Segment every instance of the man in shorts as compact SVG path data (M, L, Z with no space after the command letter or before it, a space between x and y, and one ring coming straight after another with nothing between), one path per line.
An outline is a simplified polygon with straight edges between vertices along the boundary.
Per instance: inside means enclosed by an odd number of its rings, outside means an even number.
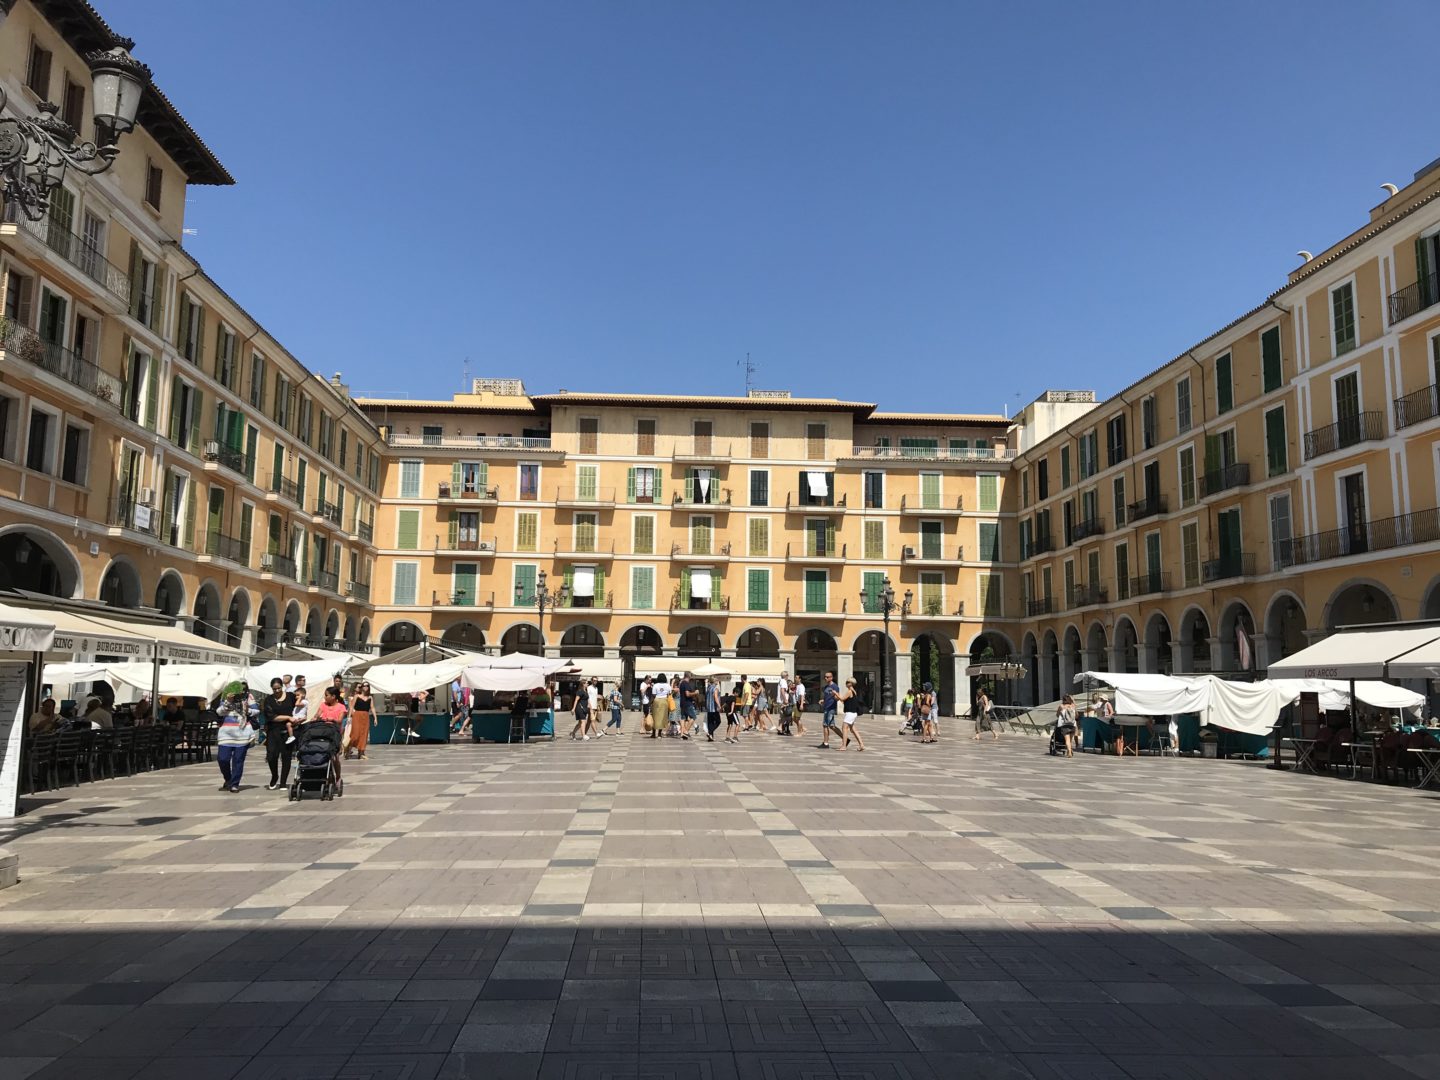
M797 675L792 681L791 691L795 730L795 734L802 737L805 735L805 727L803 721L803 716L806 700L806 688L802 679Z
M829 738L835 725L839 695L839 689L834 680L833 672L825 672L823 677L822 696L822 742L817 748L829 749Z

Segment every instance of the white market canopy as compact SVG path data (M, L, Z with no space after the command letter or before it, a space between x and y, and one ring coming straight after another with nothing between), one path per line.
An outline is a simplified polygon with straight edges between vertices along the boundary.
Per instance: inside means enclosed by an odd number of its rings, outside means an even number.
M1350 686L1354 686L1355 698L1364 703L1379 708L1399 710L1414 710L1424 705L1426 699L1423 695L1411 690L1380 681L1362 680L1352 683L1339 680L1313 679L1309 680L1272 680L1294 689L1295 694L1309 692L1318 694L1320 707L1326 711L1342 711L1350 706Z
M12 606L0 604L0 652L35 653L52 649L55 624L46 614Z
M1392 664L1403 666L1417 651L1440 643L1440 625L1358 629L1345 629L1269 666L1267 674L1272 679L1357 679L1376 680L1394 677L1425 677L1422 672L1407 674L1393 668Z
M379 664L368 667L364 675L364 681L369 683L373 689L393 696L412 694L448 685L465 671L467 665L465 660L456 658L425 664Z
M1077 683L1086 678L1115 687L1114 708L1120 714L1147 716L1195 713L1200 715L1203 723L1250 734L1265 735L1272 730L1282 709L1299 697L1299 691L1280 683L1265 681L1254 683L1228 682L1210 675L1190 676L1182 678L1155 674L1112 673L1090 671L1075 676Z
M158 667L158 692L161 699L169 697L197 697L212 698L233 682L246 680L249 674L243 665L168 664ZM151 663L106 664L104 679L113 683L121 683L132 689L150 693L157 672Z
M167 624L141 623L92 614L61 610L27 610L27 615L54 623L54 633L51 645L45 651L57 659L102 656L138 660L164 659L177 662L207 664L245 662L245 653Z
M1416 649L1389 663L1388 672L1390 678L1409 678L1440 679L1440 638Z

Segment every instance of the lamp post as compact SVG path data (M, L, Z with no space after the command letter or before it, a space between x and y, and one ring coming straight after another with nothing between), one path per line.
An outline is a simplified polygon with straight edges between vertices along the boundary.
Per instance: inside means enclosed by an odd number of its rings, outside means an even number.
M548 589L546 573L542 570L538 573L533 599L537 607L542 651L544 647L544 618L546 610L563 605L569 594L568 586L563 584L553 593ZM514 590L517 606L525 604L524 585L518 582Z
M903 606L898 601L890 580L887 575L882 582L881 589L873 597L867 594L865 590L861 591L862 604L868 602L876 604L883 618L884 630L880 674L880 709L883 713L889 706L887 699L887 672L889 660L890 640L889 627L892 613ZM902 615L908 615L911 593L907 590L904 601Z
M118 138L133 129L141 98L150 80L150 69L130 56L133 40L115 37L110 49L91 52L85 58L91 69L95 140L76 143L79 133L59 115L56 104L46 101L38 102L36 117L10 116L0 120L0 176L6 201L18 204L32 222L42 220L48 213L51 194L61 185L68 167L92 176L109 170L119 152ZM0 109L4 109L6 94L0 88Z

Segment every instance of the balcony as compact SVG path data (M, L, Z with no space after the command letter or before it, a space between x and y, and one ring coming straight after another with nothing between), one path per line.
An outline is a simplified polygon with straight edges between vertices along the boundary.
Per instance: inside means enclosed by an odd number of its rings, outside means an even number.
M1201 566L1201 574L1202 582L1207 584L1223 580L1253 576L1255 572L1255 558L1253 553L1240 552L1217 559L1204 561Z
M920 566L949 566L964 560L963 545L957 545L953 550L953 556L947 556L941 545L927 545L922 543L919 549L909 546L901 547L901 562L906 565Z
M462 486L457 489L449 482L439 482L437 486L437 500L442 501L486 502L493 503L498 502L498 487L485 488Z
M61 346L43 340L31 329L8 319L0 319L0 345L4 348L6 356L23 360L76 387L116 409L123 408L123 384L119 378L106 372L93 362Z
M801 562L813 564L842 564L848 556L848 545L820 544L813 543L813 539L799 546L786 543L785 558L787 562Z
M1440 388L1433 384L1397 399L1393 402L1396 428L1404 428L1440 416Z
M1130 597L1161 594L1171 591L1171 578L1169 573L1158 571L1130 579Z
M669 609L672 613L678 611L688 611L694 613L716 613L729 611L729 597L717 595L707 598L692 597L682 603L682 591L677 587L672 594Z
M561 559L572 559L594 561L611 561L615 554L615 541L605 542L603 538L582 536L575 539L574 547L567 550L562 550L559 541L555 541L552 550L553 557Z
M1056 550L1053 536L1049 534L1043 535L1033 535L1029 542L1028 549L1022 552L1022 558L1028 558L1054 552Z
M290 502L298 507L303 507L303 492L295 482L277 472L272 475L270 492Z
M916 500L911 500L908 495L902 495L899 508L902 515L933 517L959 516L964 512L963 496L957 497L952 504L939 499L922 497Z
M248 479L254 475L254 457L246 454L243 450L239 450L217 441L210 441L205 444L204 458L207 463L217 463Z
M907 620L940 621L958 620L965 618L965 603L961 601L953 612L944 611L942 600L938 597L922 597L915 600L908 611L902 610L902 618Z
M431 607L482 607L495 608L495 595L492 591L487 598L482 600L478 592L472 593L464 589L460 589L448 594L443 594L437 591L432 591ZM533 598L528 602L533 605Z
M556 489L553 501L556 507L585 510L609 510L615 507L615 489L611 488L586 492Z
M241 565L249 565L250 542L248 538L233 537L217 531L207 532L205 551L207 555L225 559Z
M1205 474L1201 479L1201 497L1213 496L1224 491L1248 485L1250 481L1250 469L1248 463L1236 463Z
M676 439L673 447L672 458L675 462L688 462L728 464L731 456L731 443L719 444L712 437L696 436L688 439Z
M1167 501L1163 496L1156 494L1151 494L1142 499L1127 505L1127 519L1131 522L1167 513Z
M1275 542L1275 559L1277 567L1307 565L1331 559L1349 557L1396 548L1440 541L1440 509L1432 508L1400 516L1372 521L1356 529L1344 528Z
M342 508L338 505L318 498L314 508L314 515L337 527L341 526L343 514Z
M1391 324L1397 323L1440 302L1440 272L1433 272L1389 296L1389 311Z
M821 515L840 514L847 511L847 496L841 495L837 501L832 493L826 501L820 502L811 501L812 497L806 492L787 494L785 509L787 513L813 513Z
M441 553L470 554L489 557L496 554L496 542L492 539L484 539L477 536L457 536L454 540L447 538L443 540L437 535L435 543L435 550Z
M372 543L374 538L374 528L373 523L358 521L355 533L362 542Z
M605 612L612 611L614 607L614 594L612 590L601 596L578 597L568 593L558 604L555 609L555 613L590 612Z
M672 510L711 511L718 513L726 513L732 508L732 494L730 488L718 489L712 483L707 501L697 500L690 491L683 495L678 492L672 496L671 505Z
M1078 522L1074 525L1072 531L1072 542L1079 542L1089 538L1102 535L1105 531L1103 518L1095 517Z
M841 460L852 459L866 461L947 461L961 463L988 463L1011 460L1017 455L1017 451L1009 448L979 447L958 448L938 447L931 449L921 449L913 447L869 446L853 446L849 453L841 455Z
M370 604L371 588L369 583L364 583L352 580L347 582L345 593L347 597L356 602L364 604Z
M562 451L554 450L550 437L462 436L396 434L392 432L386 439L388 445L395 448L465 450L519 454L545 453L562 454Z
M33 222L22 214L17 224L18 230L43 243L65 261L110 293L115 299L128 308L131 296L131 283L128 275L106 259L81 236L58 225L48 218Z
M128 497L122 496L110 501L107 522L111 527L125 529L159 539L159 514L151 505Z
M826 608L820 609L812 608L808 604L792 609L791 601L787 598L784 608L784 616L789 617L804 617L810 619L844 619L848 614L848 598L842 599L841 606L838 610Z
M1072 609L1108 603L1108 590L1105 586L1097 584L1080 584L1071 589L1067 598L1067 607Z
M1308 460L1365 442L1383 439L1385 435L1383 414L1377 410L1346 417L1337 422L1303 434L1304 458Z
M1054 613L1054 607L1053 598L1049 597L1025 600L1025 610L1027 617L1035 617L1049 615Z
M330 593L339 593L339 574L321 570L312 572L309 584L310 588L317 588Z
M263 573L270 573L293 581L298 580L296 561L292 558L273 552L265 552L260 556L260 568Z

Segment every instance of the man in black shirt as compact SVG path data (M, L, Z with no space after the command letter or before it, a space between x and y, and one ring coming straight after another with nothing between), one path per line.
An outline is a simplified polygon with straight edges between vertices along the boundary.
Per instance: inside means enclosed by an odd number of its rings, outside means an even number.
M292 760L292 746L289 742L287 728L295 707L295 695L285 691L281 678L272 678L271 683L271 693L261 701L260 708L264 723L266 758L271 777L268 790L287 787Z

